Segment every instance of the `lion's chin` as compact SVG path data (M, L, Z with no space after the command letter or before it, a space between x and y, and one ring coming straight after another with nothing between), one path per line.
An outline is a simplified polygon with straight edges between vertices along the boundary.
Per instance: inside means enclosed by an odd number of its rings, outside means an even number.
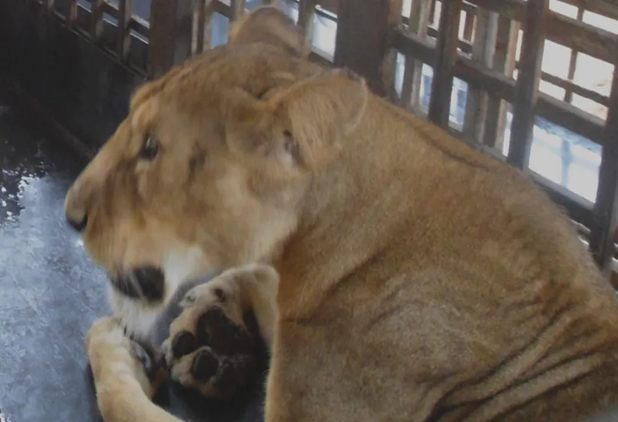
M168 251L165 255L161 266L151 265L141 266L119 274L110 274L109 293L110 302L114 316L120 319L128 334L137 339L146 339L150 337L159 319L174 299L181 286L196 280L210 278L212 271L209 261L202 251L196 247L184 247Z
M120 293L132 299L143 301L150 304L155 304L164 301L165 295L165 276L162 270L153 266L144 266L125 273L110 275L109 278L112 287Z

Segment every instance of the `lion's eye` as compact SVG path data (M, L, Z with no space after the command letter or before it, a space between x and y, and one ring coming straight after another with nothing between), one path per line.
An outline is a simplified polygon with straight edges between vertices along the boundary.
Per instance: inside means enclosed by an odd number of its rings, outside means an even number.
M156 138L150 135L146 139L142 148L140 152L140 157L149 160L153 160L157 155L159 151L159 144Z

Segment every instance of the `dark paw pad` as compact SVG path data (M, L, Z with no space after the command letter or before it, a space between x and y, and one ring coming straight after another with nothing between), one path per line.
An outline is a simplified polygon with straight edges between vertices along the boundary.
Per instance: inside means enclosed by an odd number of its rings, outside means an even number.
M176 335L172 341L172 351L173 355L177 360L195 351L197 347L195 336L191 333L186 331L181 331Z
M218 390L224 394L229 394L234 391L240 388L242 382L237 371L232 362L224 358L221 363L220 371L215 382L215 385Z
M245 330L228 319L222 311L218 309L211 309L200 317L197 323L197 340L199 345L209 345L217 354L228 355L240 353L251 353L253 344L251 338Z
M216 374L218 366L218 361L208 350L203 350L198 353L194 358L191 369L191 373L193 377L197 380L205 382L209 380Z

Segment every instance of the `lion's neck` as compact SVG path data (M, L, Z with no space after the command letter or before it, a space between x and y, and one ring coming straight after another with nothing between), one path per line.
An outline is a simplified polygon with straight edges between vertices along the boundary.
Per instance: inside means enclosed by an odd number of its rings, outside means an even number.
M319 306L324 294L339 282L387 247L395 231L410 230L416 196L413 183L430 165L425 154L414 147L414 139L386 138L381 128L370 124L362 124L349 142L348 147L330 167L315 176L304 202L298 229L286 244L284 251L276 266L282 277L279 299L282 317L301 317L295 313L300 309L311 310ZM392 110L376 99L368 113L397 127L391 128L392 133L405 133L406 120L392 114Z

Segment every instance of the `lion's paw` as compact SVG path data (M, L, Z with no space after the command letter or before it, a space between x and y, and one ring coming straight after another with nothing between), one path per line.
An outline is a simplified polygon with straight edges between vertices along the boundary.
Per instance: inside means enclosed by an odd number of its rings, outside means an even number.
M96 321L87 334L85 340L85 345L97 388L114 389L122 390L129 383L137 382L148 397L153 397L166 380L166 375L152 352L147 351L144 346L130 339L125 333L118 319L109 317L105 317Z
M181 302L182 313L171 325L169 338L163 342L162 351L172 380L189 389L211 397L231 397L244 388L254 379L259 365L256 348L259 344L259 335L246 326L241 302L242 294L240 285L231 277L218 277L205 284L195 287L188 292Z

